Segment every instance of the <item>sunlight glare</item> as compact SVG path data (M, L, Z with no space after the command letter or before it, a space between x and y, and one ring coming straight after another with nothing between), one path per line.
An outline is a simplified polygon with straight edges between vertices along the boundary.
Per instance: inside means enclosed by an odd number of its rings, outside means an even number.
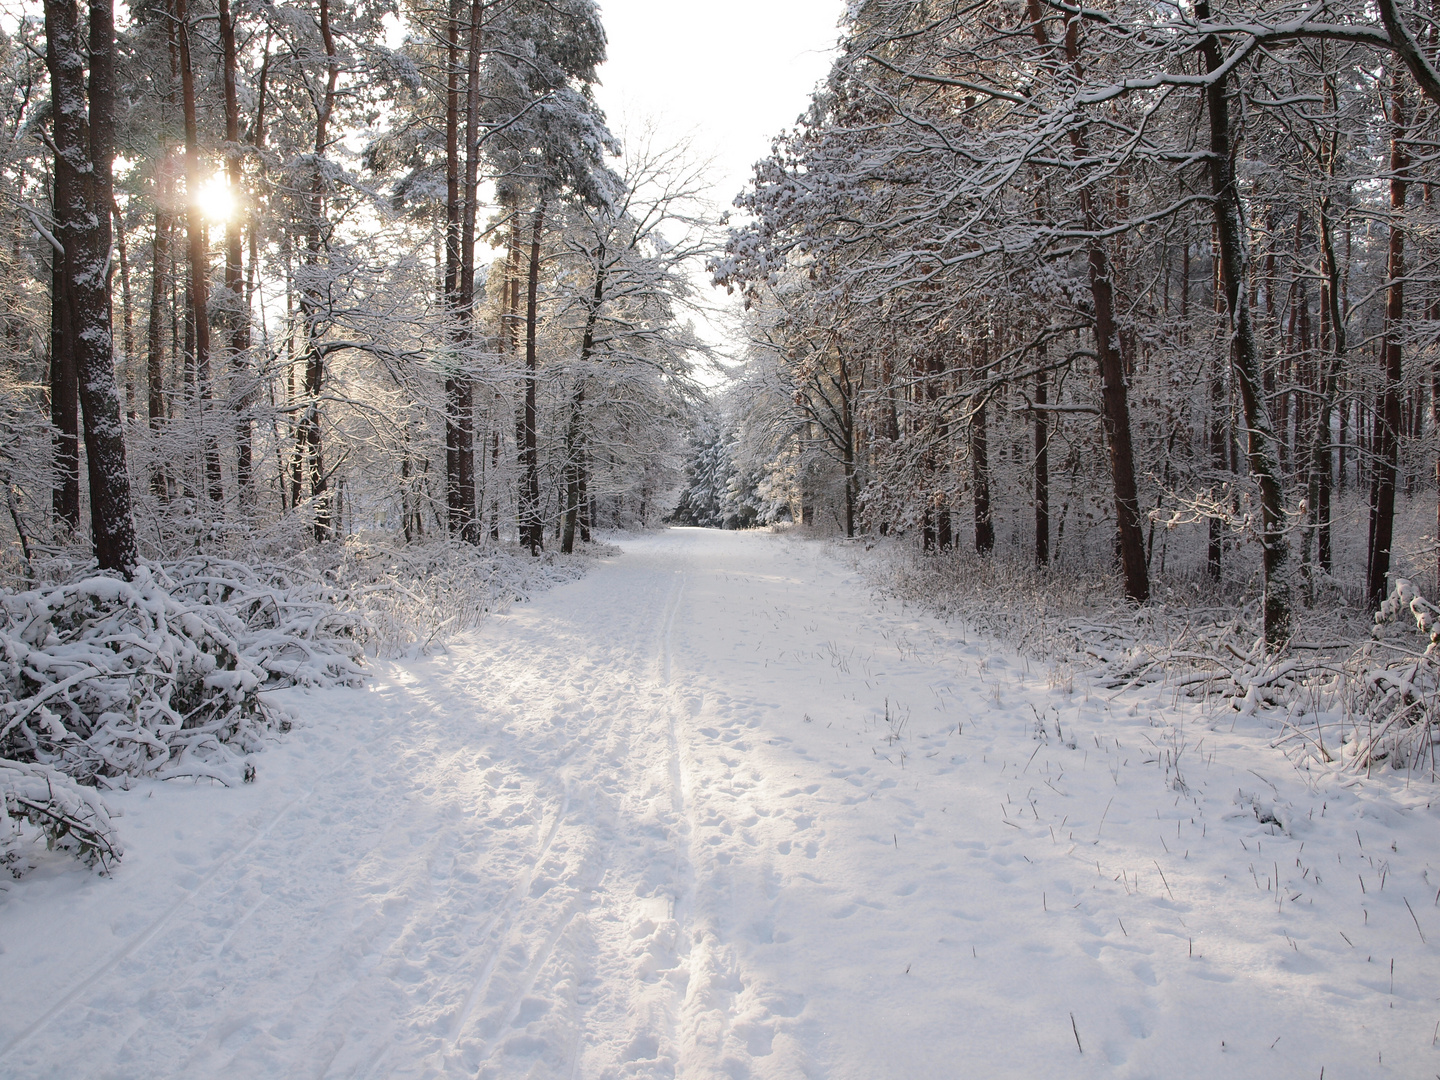
M235 201L224 174L217 172L210 177L200 188L197 194L197 203L205 219L214 222L223 222L228 220L236 210Z

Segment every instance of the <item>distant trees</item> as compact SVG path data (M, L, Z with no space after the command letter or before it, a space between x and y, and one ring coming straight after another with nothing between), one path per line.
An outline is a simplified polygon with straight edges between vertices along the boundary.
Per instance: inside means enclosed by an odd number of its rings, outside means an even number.
M1065 556L1081 521L1107 522L1099 552L1113 558L1128 596L1145 600L1154 575L1191 557L1182 538L1202 529L1210 573L1250 574L1239 544L1257 542L1267 640L1286 640L1297 582L1307 597L1344 583L1333 568L1341 491L1369 488L1365 594L1384 592L1399 488L1416 489L1421 449L1434 461L1434 423L1426 419L1435 344L1434 283L1429 267L1430 207L1406 202L1407 187L1420 180L1414 149L1434 136L1433 17L1427 7L1387 4L1379 23L1361 6L1239 8L1202 3L1163 12L1124 3L1093 10L1064 3L952 5L870 0L852 7L838 62L801 126L780 140L740 203L752 219L733 233L716 280L745 291L755 312L754 363L776 366L796 389L783 408L805 411L840 393L855 418L852 480L861 528L918 528L928 546L954 544L953 512L968 494L981 553L1001 534L1030 535L1037 562ZM844 472L843 428L810 416L790 436L801 453L819 452L818 429ZM822 385L813 383L818 338L832 353ZM1097 460L1108 462L1108 506L1099 503ZM1427 359L1408 368L1400 362L1407 347Z
M622 175L611 178L612 191L602 199L574 203L563 234L562 287L556 321L579 335L579 348L566 375L571 391L564 423L562 551L571 552L577 527L585 530L594 444L608 444L611 459L631 441L651 417L682 423L696 397L688 378L694 360L709 353L684 317L696 302L692 273L714 249L703 197L702 169L691 162L684 147L661 148L643 131L634 142Z

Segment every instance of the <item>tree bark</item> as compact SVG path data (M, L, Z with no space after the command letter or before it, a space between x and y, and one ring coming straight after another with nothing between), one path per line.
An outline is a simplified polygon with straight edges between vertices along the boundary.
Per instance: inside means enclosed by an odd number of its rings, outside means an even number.
M1229 402L1224 379L1225 366L1228 362L1228 334L1225 341L1217 343L1217 349L1210 361L1211 370L1208 387L1207 429L1209 464L1213 479L1218 483L1222 474L1228 471L1228 440ZM1207 573L1212 581L1219 582L1222 576L1223 536L1224 521L1218 514L1207 517ZM1223 287L1216 287L1216 308L1221 307Z
M76 240L69 235L72 219L83 199L81 188L83 173L88 167L82 73L78 71L69 76L79 85L62 87L56 74L57 65L69 63L72 55L78 60L78 18L72 1L60 0L52 20L51 5L46 5L47 63L51 70L55 148L67 147L55 156L52 198L56 237L64 250L52 251L49 400L52 429L52 513L55 525L70 533L79 527L80 514L79 449L79 403L74 338L75 318L69 284L73 270L71 263ZM71 95L78 95L79 101L63 113L60 106Z
M1043 342L1039 348L1039 369L1036 374L1035 402L1038 407L1034 416L1035 551L1036 566L1045 566L1050 562L1049 483L1049 424L1044 406L1048 403L1049 372L1044 368L1047 357L1047 346Z
M461 260L458 300L457 360L460 366L455 375L455 391L452 401L455 431L455 512L460 521L459 533L468 543L479 544L481 536L475 486L473 381L468 371L468 358L474 342L475 257L480 131L479 64L482 41L483 0L471 0L466 82L466 125L465 172L461 234Z
M1097 239L1087 244L1090 288L1095 308L1095 331L1102 387L1102 420L1109 448L1115 494L1118 539L1126 594L1133 602L1142 603L1149 599L1149 585L1135 476L1131 425L1128 406L1128 391L1114 314L1114 299L1107 254L1102 242ZM1089 231L1097 231L1101 225L1088 189L1082 189L1081 200Z
M1406 116L1402 85L1398 71L1392 73L1391 101L1390 208L1385 325L1382 352L1384 383L1379 410L1376 494L1373 505L1372 552L1367 578L1367 599L1377 609L1386 597L1391 558L1401 422L1402 344L1404 313L1404 240L1403 217L1407 194L1409 161L1403 141Z
M859 488L857 432L855 417L856 380L852 378L850 367L841 348L838 359L841 378L836 382L840 400L838 421L843 439L842 456L845 501L844 512L844 525L847 537L852 538L856 535L856 516ZM861 381L863 377L863 365L861 371Z
M1284 490L1277 443L1263 391L1260 356L1248 301L1248 251L1239 192L1236 180L1228 96L1228 77L1220 73L1205 90L1210 130L1210 168L1213 213L1220 251L1223 282L1233 339L1231 358L1246 423L1248 465L1259 487L1262 527L1262 557L1264 576L1264 637L1269 648L1280 648L1290 637L1292 608L1290 573L1290 543L1286 530ZM1212 35L1203 40L1200 48L1208 73L1217 73L1223 62L1219 41ZM1196 4L1196 16L1203 21L1210 18L1208 0Z
M580 477L580 486L579 501L581 508L579 520L580 535L582 542L589 543L591 539L591 530L597 519L597 509L595 497L589 488L589 479L592 467L592 458L587 449L584 455Z
M310 277L300 292L300 308L304 330L305 352L304 392L307 403L297 433L297 456L303 453L309 463L309 486L314 515L312 531L317 542L325 542L333 537L334 508L322 455L323 443L319 408L325 377L325 357L318 344L327 315L325 294L319 283L325 244L325 182L320 163L329 145L328 132L340 75L336 48L330 22L330 0L319 0L318 25L325 54L327 79L323 93L315 103L315 134L313 150L316 163L306 195L305 260Z
M138 562L119 400L115 379L110 296L107 269L111 245L112 174L115 132L115 38L112 0L93 0L90 6L88 114L78 15L73 0L46 0L47 63L53 85L57 166L71 171L70 199L57 213L65 246L64 281L73 334L71 344L83 423L90 493L92 539L99 568L130 574Z
M606 248L603 242L597 246L595 280L587 310L565 444L565 474L562 540L562 553L573 553L575 536L585 489L583 431L583 411L587 373L586 368L593 353L596 329L601 308L604 303L607 277Z
M541 244L546 206L543 198L534 211L529 262L526 308L526 349L522 425L520 455L523 475L520 496L520 530L522 543L537 557L543 545L543 522L540 515L536 401L538 361L537 349L538 285Z
M1430 395L1432 429L1440 433L1440 358L1432 361ZM1440 496L1440 455L1437 455L1433 470L1437 496ZM1436 554L1436 595L1440 595L1440 552ZM1432 319L1440 318L1440 298L1432 303L1430 315ZM1437 499L1436 535L1440 537L1440 499Z
M565 554L573 554L583 489L583 474L582 422L585 392L584 387L586 375L583 370L577 374L566 433L564 470L561 551Z
M1329 200L1327 196L1320 204L1320 231L1322 270L1327 280L1326 299L1329 308L1332 331L1331 345L1322 358L1320 391L1313 438L1311 494L1317 531L1317 559L1320 570L1327 575L1333 571L1332 536L1332 494L1334 459L1331 442L1331 428L1338 395L1339 380L1347 355L1347 334L1340 302L1340 274L1333 243L1333 226L1329 212Z
M114 246L119 265L121 286L122 325L123 329L121 363L126 376L125 411L130 422L138 419L137 397L138 391L135 381L134 363L135 345L128 254L123 220L118 203L113 200L113 193L111 207L114 232Z
M242 261L242 231L246 217L242 212L242 156L237 81L238 63L234 21L229 0L218 0L219 27L222 47L222 73L226 135L225 162L228 189L234 204L225 223L225 318L228 331L229 367L234 386L231 395L235 423L237 488L241 504L248 506L253 502L253 430L249 412L252 395L247 357L250 347L250 315Z
M969 427L969 437L972 474L974 523L974 546L978 555L985 556L993 552L995 540L988 454L987 404L983 393L973 402ZM983 380L988 370L988 333L981 347L980 368L975 374Z
M72 533L79 526L80 504L79 459L79 399L75 364L73 331L75 320L69 292L66 253L52 252L52 267L49 398L51 423L54 430L52 445L52 513L56 525ZM54 183L54 204L57 237L68 250L74 243L63 220L66 208L74 203L76 197L70 189L80 182L71 167L57 158Z
M188 0L174 0L180 66L185 138L185 165L187 196L187 251L189 267L188 300L193 328L193 368L197 397L206 495L216 508L223 506L224 494L219 449L209 423L209 404L213 394L211 371L211 347L208 308L208 244L200 197L202 182L198 137L197 108L190 41Z
M1086 231L1091 235L1087 243L1087 263L1102 391L1102 423L1110 453L1121 566L1127 596L1138 604L1149 599L1149 584L1135 475L1125 367L1115 316L1114 289L1108 256L1102 237L1103 223L1090 186L1080 186L1079 204ZM1064 46L1065 60L1077 72L1080 66L1078 19L1071 16L1067 22ZM1043 49L1051 46L1043 24L1040 0L1027 0L1028 16L1035 39ZM1070 132L1070 142L1077 157L1083 156L1087 146L1083 130L1077 127Z
M151 290L147 331L147 420L152 435L158 435L166 416L164 393L164 324L166 281L171 227L171 218L163 207L167 192L167 185L161 180L159 196L160 202L155 213L154 234L152 246L152 267Z
M446 313L451 322L450 339L453 346L459 335L459 322L463 208L461 198L461 154L459 140L460 16L461 0L451 0L446 23L446 112L445 116L446 178L445 261L443 294ZM457 536L464 527L464 511L460 477L460 434L457 422L461 392L455 367L456 357L448 359L445 383L446 490L449 532Z

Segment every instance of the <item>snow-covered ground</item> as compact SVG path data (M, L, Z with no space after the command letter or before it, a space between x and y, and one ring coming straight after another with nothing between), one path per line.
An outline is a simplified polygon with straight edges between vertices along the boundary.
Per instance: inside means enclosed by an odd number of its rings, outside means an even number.
M1258 721L1175 705L1157 688L1109 694L868 595L857 576L817 546L768 535L678 530L624 542L626 552L424 660L377 664L370 689L287 694L300 725L256 760L258 782L235 790L153 782L113 796L127 858L108 879L57 856L0 898L0 1075L7 1077L1030 1077L1427 1077L1440 1072L1440 848L1432 784L1389 773L1364 783L1293 767Z

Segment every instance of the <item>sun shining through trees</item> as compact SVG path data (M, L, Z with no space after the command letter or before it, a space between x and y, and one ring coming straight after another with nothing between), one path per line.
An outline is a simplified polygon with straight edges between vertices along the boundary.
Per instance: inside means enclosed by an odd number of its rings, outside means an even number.
M196 202L206 222L223 224L230 221L237 211L236 195L223 172L216 172L200 186Z
M21 7L0 38L0 81L5 109L0 198L20 213L0 215L4 330L0 338L0 480L5 486L0 598L46 583L105 598L119 627L156 595L118 591L102 573L149 582L156 566L187 634L229 634L180 614L197 600L181 560L218 558L247 581L253 567L283 565L292 584L338 573L331 561L393 576L409 602L439 605L418 643L472 624L531 579L564 576L548 559L522 571L515 560L593 550L596 530L656 526L673 505L685 440L702 395L692 375L709 351L691 330L704 263L720 246L696 162L659 141L623 147L593 95L607 40L594 0L403 4L403 17L345 0L315 0L290 8L200 0L134 4L48 0ZM155 775L190 757L227 761L267 720L259 683L341 678L325 668L189 687L165 681L155 702L121 719L97 690L58 715L33 704L0 729L0 759L17 758L60 792L64 777ZM0 719L90 676L72 671L38 689L15 671L0 678ZM247 718L201 737L166 716L197 716L193 692ZM136 755L90 740L97 726L118 725ZM140 678L149 660L123 650L115 679ZM313 631L328 639L344 621L330 599ZM165 617L137 637L169 649ZM90 854L105 830L87 832Z
M1440 734L1440 0L1095 0L756 0L686 5L602 0L0 0L0 837L0 1075L842 1077L1204 1075L1426 1075L1434 1046Z
M475 546L521 538L534 554L551 542L568 551L597 527L655 523L665 514L697 395L692 375L708 348L690 332L704 262L719 236L689 160L660 146L622 148L591 93L605 56L605 33L593 1L476 3L462 12L421 0L404 5L403 18L334 0L280 10L208 0L130 6L118 15L111 62L86 78L90 10L68 0L30 7L0 54L0 75L14 101L4 198L33 212L7 217L7 253L23 262L9 284L17 332L5 338L8 402L34 422L18 425L4 477L14 485L13 543L82 544L81 410L65 356L51 364L40 328L53 319L55 343L65 342L63 282L33 245L39 227L60 248L83 218L117 254L111 290L96 318L113 313L114 409L123 422L125 465L108 473L130 487L114 511L141 528L144 549L162 557L204 543L295 543L394 533L408 542L453 536ZM92 170L116 190L92 193L55 167L46 101L51 86L74 86L74 107L107 142ZM88 156L97 149L61 125L59 136ZM48 384L43 412L21 387ZM79 59L66 85L49 68Z

